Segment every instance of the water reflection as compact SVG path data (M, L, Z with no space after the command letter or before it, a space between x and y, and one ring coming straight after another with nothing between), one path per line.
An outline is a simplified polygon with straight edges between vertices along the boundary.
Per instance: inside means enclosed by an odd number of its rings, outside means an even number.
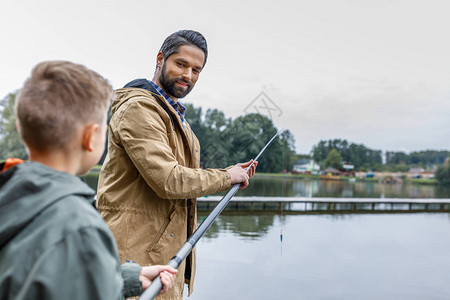
M323 180L314 180L291 178L269 177L251 178L251 183L247 189L239 191L238 196L264 196L299 197L330 197L353 198L450 198L450 188L446 187L429 185L406 184L389 184L373 182L356 182Z
M275 223L278 225L284 225L286 220L290 215L271 214L265 213L260 213L249 215L245 212L223 212L215 221L204 235L203 239L211 240L219 238L220 233L231 233L235 236L237 236L245 240L257 240L263 238L271 229ZM324 214L317 217L338 220L348 220L352 218L358 217L358 215L346 214ZM202 222L209 213L202 211L198 213L198 225Z
M279 223L283 224L286 216L272 215L266 214L252 215L230 214L224 215L222 214L211 226L205 234L204 238L209 239L213 239L218 238L220 232L229 232L246 240L257 240L265 236L273 225L275 220ZM203 212L199 214L198 223L202 222L207 213ZM236 217L240 215L242 217Z
M288 218L297 217L306 217L311 216L338 221L344 220L349 221L353 219L357 220L365 215L395 215L393 216L422 214L425 212L430 215L434 214L442 216L447 216L450 225L450 214L440 210L439 204L430 204L429 210L425 211L422 204L413 204L412 210L410 210L409 204L398 203L393 205L384 203L376 203L376 208L379 212L371 210L371 204L356 204L358 212L351 212L351 203L338 203L339 207L335 212L328 211L327 204L318 204L317 210L310 212L300 212L284 211L286 212L246 211L224 210L208 230L203 237L208 240L213 240L220 237L220 233L229 233L245 240L257 240L263 238L272 228L276 224L283 226ZM207 217L210 211L198 210L198 225ZM322 205L322 212L320 205Z

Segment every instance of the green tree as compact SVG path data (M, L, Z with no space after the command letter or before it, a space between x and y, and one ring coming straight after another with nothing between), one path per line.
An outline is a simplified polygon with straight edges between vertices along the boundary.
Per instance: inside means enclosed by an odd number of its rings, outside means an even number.
M206 112L205 117L204 124L206 128L213 129L220 131L221 131L227 126L230 124L230 119L225 117L224 113L216 109L208 109Z
M242 162L255 157L264 146L277 131L270 119L262 115L253 113L236 118L230 125L225 133L229 140L231 158L233 163ZM260 172L281 172L283 165L283 149L279 137L277 137L263 155L259 159L259 164L258 168Z
M435 173L435 177L441 185L450 185L450 165L448 162L447 164L439 166L437 169Z
M18 92L11 93L5 97L0 101L0 113L1 117L0 122L0 159L5 159L11 157L26 159L27 155L16 128L15 124L16 120L14 112L14 104L17 93Z
M397 152L387 151L386 154L386 164L408 164L410 163L410 159L408 155L406 153L402 152Z
M201 107L194 107L192 104L186 103L185 106L186 107L185 118L195 133L196 133L197 137L201 136L202 128L202 111Z
M385 169L392 169L398 171L406 171L410 168L415 167L421 167L425 169L432 170L438 166L443 164L446 158L449 156L450 152L448 151L424 150L426 151L418 151L412 152L408 154L404 152L400 152L386 151L386 164Z
M192 105L186 104L186 119L194 131L201 144L201 166L205 168L214 168L225 167L238 162L243 162L255 157L277 130L270 119L260 114L248 114L235 119L227 118L224 113L216 109L208 109L205 114L202 113L201 108L197 108ZM259 161L258 172L280 172L284 169L290 170L295 159L295 139L291 132L287 130L271 144Z
M282 146L283 155L283 167L282 169L287 171L288 172L292 171L293 163L294 163L296 159L295 144L295 140L294 136L289 130L285 130L281 135L281 137L280 142Z
M379 150L373 150L368 148L362 144L349 143L345 140L337 139L333 139L335 140L321 141L313 147L312 151L312 156L315 161L323 165L325 160L329 154L333 150L331 149L336 149L341 156L343 161L348 162L354 165L356 169L365 168L370 168L377 164L381 164L382 160L381 156L382 152Z
M342 167L342 157L339 152L335 149L332 149L329 153L323 164L324 165L323 167L325 168L330 167L338 169Z

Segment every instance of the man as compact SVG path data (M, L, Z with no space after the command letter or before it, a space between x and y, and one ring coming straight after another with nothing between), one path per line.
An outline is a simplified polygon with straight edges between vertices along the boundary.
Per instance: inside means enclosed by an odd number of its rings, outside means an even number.
M103 77L81 65L63 61L51 61L38 64L33 70L31 76L25 83L16 100L16 112L19 132L29 155L29 163L10 158L0 165L0 299L122 299L126 297L139 296L156 276L160 274L166 292L174 283L176 270L162 266L141 267L133 263L120 264L118 252L113 235L93 205L95 192L76 176L86 174L99 160L104 150L107 113L113 89Z
M100 174L98 188L98 208L117 239L121 261L132 260L140 264L163 264L168 262L196 228L196 202L195 198L228 189L232 184L241 183L244 189L248 184L248 178L254 174L257 162L253 165L248 174L244 171L252 161L240 164L224 169L208 169L204 170L199 167L200 157L200 145L189 125L184 118L185 107L177 100L186 96L195 85L207 59L207 42L199 32L183 30L170 35L164 42L157 56L156 70L152 81L138 79L129 83L122 89L117 90L112 106L112 116L109 127L109 138L108 153ZM192 292L195 273L195 250L180 266L174 289L161 296L165 299L182 299L184 281L189 285L189 296Z

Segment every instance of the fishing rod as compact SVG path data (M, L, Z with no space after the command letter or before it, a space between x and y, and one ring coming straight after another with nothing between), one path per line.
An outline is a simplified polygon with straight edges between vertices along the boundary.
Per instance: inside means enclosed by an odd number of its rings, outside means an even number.
M198 241L209 228L231 199L237 192L242 184L240 183L235 183L229 190L219 203L208 216L199 226L178 251L175 255L167 264L167 265L177 269L185 258L188 256ZM143 292L139 298L139 300L150 300L157 296L162 287L160 276L157 276L152 282L150 286ZM284 129L280 129L270 140L253 160L253 162L247 167L246 172L248 172L254 163L261 155L274 139L284 131Z

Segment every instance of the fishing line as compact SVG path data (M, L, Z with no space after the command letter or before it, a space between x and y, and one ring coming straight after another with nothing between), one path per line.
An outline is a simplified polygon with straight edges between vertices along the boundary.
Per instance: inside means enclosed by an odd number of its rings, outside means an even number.
M283 213L284 203L282 202L280 202L281 211L280 224L280 256L282 256L283 235L282 228ZM282 168L282 171L284 175L285 167L285 143L283 142ZM284 192L285 178L283 178L282 185L282 195L281 195L283 198L285 193Z

